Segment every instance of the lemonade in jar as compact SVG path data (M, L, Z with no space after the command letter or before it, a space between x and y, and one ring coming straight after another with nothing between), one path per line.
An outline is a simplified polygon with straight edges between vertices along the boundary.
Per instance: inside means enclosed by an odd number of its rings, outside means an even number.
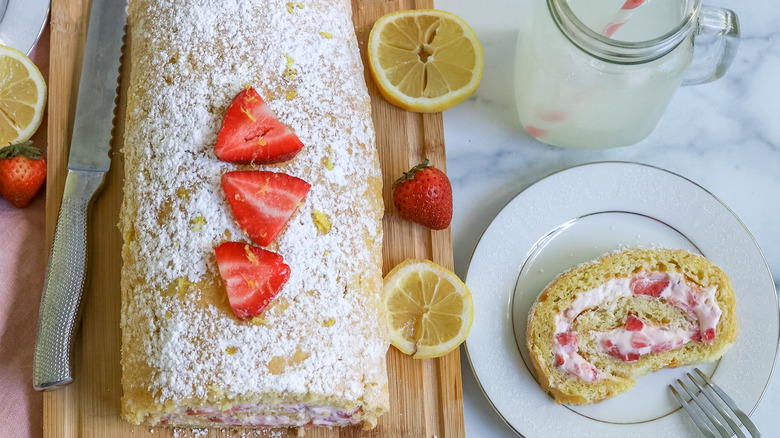
M515 87L519 119L528 134L550 145L581 148L607 148L633 144L647 137L655 127L674 93L680 85L708 82L722 76L735 54L739 36L736 15L730 10L703 6L695 0L532 0L533 14L522 27L518 38L515 73ZM692 64L694 39L699 33L712 33L717 43L705 61Z

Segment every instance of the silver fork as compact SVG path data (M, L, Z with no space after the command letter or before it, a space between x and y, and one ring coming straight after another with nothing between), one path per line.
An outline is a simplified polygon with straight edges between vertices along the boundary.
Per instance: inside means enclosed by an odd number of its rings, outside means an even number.
M747 438L740 427L740 423L745 427L753 438L759 438L763 436L749 418L724 391L713 382L699 369L695 367L695 371L700 379L696 378L693 374L687 372L687 377L699 389L689 389L683 381L678 378L677 383L691 398L687 401L676 389L673 385L669 385L670 390L706 438L729 438L734 434L741 438Z

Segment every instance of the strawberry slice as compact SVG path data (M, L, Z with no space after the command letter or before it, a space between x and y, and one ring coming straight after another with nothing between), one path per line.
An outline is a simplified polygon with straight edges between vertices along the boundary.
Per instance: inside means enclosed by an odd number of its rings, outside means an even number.
M310 189L311 185L299 178L285 174L266 171L234 171L225 173L222 177L222 185L235 216L239 224L254 242L262 246L267 246L273 241L284 227Z
M652 339L646 335L639 332L633 332L630 338L631 346L638 349L652 346Z
M570 351L578 346L578 339L575 333L569 332L556 333L555 337L556 341L566 350L567 346Z
M659 344L653 345L651 351L654 353L660 353L673 350L671 349L680 348L683 344L683 341L678 341L674 343L669 341Z
M290 129L279 121L276 115L264 101L254 88L249 87L243 90L237 94L229 106L223 121L216 141L215 152L218 158L224 161L236 163L244 163L271 164L286 161L294 157L303 146L302 142L298 138Z
M630 331L640 331L644 328L644 323L638 318L633 315L628 315L625 325L625 330Z
M237 318L246 319L259 315L277 294L290 277L290 267L284 263L281 255L247 244L239 242L226 242L215 248L216 258L220 274L224 281L231 309Z
M620 357L625 361L628 362L633 362L639 360L641 354L637 353L628 353Z
M631 284L631 286L633 293L639 295L646 295L655 298L659 298L663 291L669 286L670 282L667 280L656 280L645 278L639 278Z

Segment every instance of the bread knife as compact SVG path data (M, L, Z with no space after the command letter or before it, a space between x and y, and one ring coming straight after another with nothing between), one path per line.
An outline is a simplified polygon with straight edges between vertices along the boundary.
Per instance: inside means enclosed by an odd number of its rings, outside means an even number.
M83 59L64 191L45 277L39 313L33 365L33 385L36 390L51 390L73 382L71 361L73 344L79 322L79 313L86 276L88 213L92 202L100 191L110 166L110 149L116 106L119 73L127 16L127 0L92 0Z

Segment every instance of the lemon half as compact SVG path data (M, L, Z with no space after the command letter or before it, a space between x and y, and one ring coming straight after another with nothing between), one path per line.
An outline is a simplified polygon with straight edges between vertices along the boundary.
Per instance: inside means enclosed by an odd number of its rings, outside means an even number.
M436 10L409 10L387 14L376 21L369 35L368 46L369 69L383 97L389 102L404 109L417 112L440 112L455 106L473 94L479 85L483 68L483 51L476 35L467 23L452 13Z
M28 140L35 132L40 125L44 112L46 97L46 85L42 75L35 65L28 57L18 50L0 45L0 146L4 146L10 143L19 143Z
M451 271L428 260L409 259L399 264L386 275L384 281L384 299L386 310L386 319L391 343L402 352L420 359L443 356L458 347L467 338L473 319L473 303L471 294L465 284Z

